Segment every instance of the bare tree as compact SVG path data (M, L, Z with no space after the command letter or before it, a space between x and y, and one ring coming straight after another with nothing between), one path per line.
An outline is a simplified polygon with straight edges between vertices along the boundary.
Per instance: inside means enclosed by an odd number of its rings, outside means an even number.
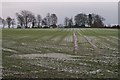
M66 16L64 20L64 25L67 26L68 26L69 20L68 16L67 18Z
M31 17L32 19L31 15L33 15L34 14L30 11L24 10L20 12L22 13L21 14L24 19L25 24L25 28L28 28L28 23L32 21Z
M4 29L5 27L6 23L5 19L2 19L2 24Z
M73 21L71 17L68 22L68 26L71 28L73 25Z
M90 15L89 13L88 18L88 24L91 28L92 26L93 18L91 13Z
M6 24L6 22L4 18L3 20L0 16L0 23L1 23L3 27L1 28L4 28Z
M8 25L8 28L10 28L12 19L11 17L7 17L6 21Z
M46 16L42 21L42 25L46 25L45 26L47 25L47 21Z
M50 13L47 13L46 20L47 18L47 26L50 26L50 20L51 18Z
M31 14L29 20L29 22L33 23L32 24L32 28L34 28L37 20L36 19L35 15L33 14Z
M39 15L37 15L37 19L38 27L40 27L40 24L42 20L42 17Z
M57 18L56 14L51 14L51 25L54 27L56 27L57 22Z
M21 27L25 26L24 18L21 14L17 13L16 14L16 15L18 22L19 23Z
M13 28L15 27L13 26L17 23L15 23L15 19L12 19L11 23L12 27Z

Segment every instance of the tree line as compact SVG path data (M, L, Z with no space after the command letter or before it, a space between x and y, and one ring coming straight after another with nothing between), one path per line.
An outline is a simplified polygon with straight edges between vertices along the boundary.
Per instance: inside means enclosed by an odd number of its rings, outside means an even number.
M72 18L70 18L66 17L65 20L65 26L68 27L78 27L76 28L81 27L87 27L85 26L90 27L104 27L104 25L103 21L105 21L105 19L99 15L97 14L87 14L89 15L82 13L78 14L74 17L75 24L73 24Z
M103 28L105 27L106 28L111 26L105 26L104 24L105 18L104 18L101 16L97 14L91 13L93 14L90 14L80 13L74 16L74 18L70 18L66 17L64 19L64 25L59 25L57 24L58 20L58 18L56 14L52 14L48 13L47 14L46 16L42 18L42 16L40 14L34 15L35 14L30 11L24 10L21 11L15 14L16 16L17 21L14 19L10 17L8 17L5 19L4 19L0 17L0 22L3 26L3 29L7 24L8 28L12 28L16 26L14 25L17 25L17 28L55 28L59 27L70 28L84 28L88 27L93 28ZM117 28L120 26L118 25L115 25L111 27L115 28Z

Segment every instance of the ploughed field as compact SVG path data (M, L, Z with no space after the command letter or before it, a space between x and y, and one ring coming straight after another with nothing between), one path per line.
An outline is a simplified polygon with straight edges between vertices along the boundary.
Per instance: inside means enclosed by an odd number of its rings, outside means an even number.
M89 28L75 29L71 28L69 29L3 29L2 32L2 50L3 78L32 78L114 78L118 77L118 39L119 41L118 34L118 30L116 29L101 29L97 28L93 29ZM77 42L75 43L75 42L73 34L76 34ZM76 44L77 45L77 49L75 49L75 45Z

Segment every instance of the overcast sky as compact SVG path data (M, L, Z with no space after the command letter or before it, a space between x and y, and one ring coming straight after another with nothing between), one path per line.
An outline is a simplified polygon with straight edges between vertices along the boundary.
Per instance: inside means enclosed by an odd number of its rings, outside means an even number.
M105 18L106 19L105 24L117 24L118 22L118 3L116 2L3 2L2 5L2 14L3 18L7 18L5 17L10 16L14 18L15 18L15 14L16 12L20 12L20 10L28 10L32 11L35 15L39 14L43 17L45 17L48 12L50 13L54 13L57 14L58 18L58 24L63 24L64 22L64 18L67 17L73 17L73 19L75 15L82 12L83 13L90 14L88 13L93 13L98 14Z

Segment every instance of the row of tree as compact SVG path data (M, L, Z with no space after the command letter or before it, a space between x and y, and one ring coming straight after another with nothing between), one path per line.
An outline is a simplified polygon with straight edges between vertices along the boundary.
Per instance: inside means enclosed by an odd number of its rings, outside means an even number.
M4 29L5 25L8 25L8 28L11 28L11 26L14 27L17 23L17 27L20 28L31 28L29 27L35 28L48 27L52 26L53 27L57 27L56 23L57 25L57 19L58 21L56 14L51 14L49 13L45 16L47 17L42 18L41 15L38 14L36 17L31 11L23 10L19 13L16 13L16 18L18 22L16 23L15 19L10 18L12 17L7 17L6 19L2 19L0 16L0 23L2 23Z
M87 14L89 15L82 13L78 14L74 17L75 24L73 24L72 18L70 18L66 17L65 20L65 26L68 27L87 27L85 26L90 27L104 27L104 25L103 21L105 21L105 19L99 15L95 14Z
M4 19L0 17L0 22L3 26L3 29L6 25L7 23L9 29L12 25L13 28L14 26L16 23L15 24L15 19L10 18L12 17L6 17L8 18Z
M54 28L58 26L68 28L73 28L88 27L107 27L103 25L105 24L104 23L105 19L101 16L97 14L87 14L89 15L82 13L78 14L73 18L75 19L71 18L65 17L64 22L64 26L57 25L58 19L56 14L52 14L48 13L45 17L42 18L40 14L39 14L35 16L31 11L23 10L18 13L16 13L17 24L16 21L16 20L10 17L8 17L5 19L0 18L0 22L2 23L3 27L4 28L7 23L9 29L10 27L11 29L11 25L13 28L16 24L18 28L40 28L44 27L48 28L52 27Z
M52 14L48 13L47 16L42 19L41 15L38 14L36 17L32 12L24 10L19 13L16 13L16 16L18 21L18 25L20 25L20 27L25 28L30 28L28 27L32 26L32 28L38 27L39 28L43 26L48 26L53 25L51 26L56 26L57 22L57 18L56 14ZM31 26L28 26L29 25Z

